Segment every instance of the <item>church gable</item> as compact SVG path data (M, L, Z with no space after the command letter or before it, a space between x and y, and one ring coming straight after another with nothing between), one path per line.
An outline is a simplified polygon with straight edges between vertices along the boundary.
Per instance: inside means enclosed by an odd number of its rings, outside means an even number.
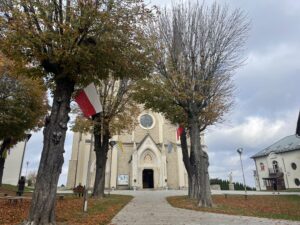
M160 152L161 151L157 146L157 145L153 139L150 134L147 134L138 145L137 147L137 151L140 151L142 149L146 149L143 147L147 146L152 148L150 149L158 149L156 150Z
M161 154L161 153L160 149L159 149L151 136L152 135L147 134L143 139L139 145L137 147L137 152L140 163L147 164L156 164L160 162Z

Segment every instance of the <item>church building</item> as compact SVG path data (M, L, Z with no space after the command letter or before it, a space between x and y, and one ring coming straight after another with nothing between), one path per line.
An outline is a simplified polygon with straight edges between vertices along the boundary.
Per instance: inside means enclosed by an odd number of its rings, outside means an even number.
M139 115L138 124L132 132L113 136L110 142L112 144L107 157L105 187L113 189L143 189L147 188L162 189L166 188L175 189L187 188L188 184L188 177L183 163L180 142L177 138L177 127L173 125L160 114L149 110L145 110ZM95 179L95 152L92 150L91 135L87 134L74 133L71 160L70 158L67 182L67 187L72 188L79 184L86 185L88 179L89 181L89 187L92 187ZM90 157L90 179L87 178L88 162Z

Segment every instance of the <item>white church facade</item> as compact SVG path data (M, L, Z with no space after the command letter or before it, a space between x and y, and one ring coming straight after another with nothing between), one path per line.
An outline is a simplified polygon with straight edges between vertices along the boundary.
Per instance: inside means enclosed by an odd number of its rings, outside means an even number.
M132 132L114 136L111 140L117 143L108 151L106 170L106 180L105 184L106 188L119 189L141 189L148 188L161 189L166 188L177 189L186 188L188 185L188 177L182 159L182 153L179 140L177 140L177 127L173 125L160 114L145 110L141 113L138 119L139 123ZM67 187L72 188L79 184L86 185L89 156L90 150L93 146L91 146L91 135L85 134L74 133L71 159L70 159L68 172ZM95 175L95 154L92 150L90 171L91 177L89 187L93 186Z

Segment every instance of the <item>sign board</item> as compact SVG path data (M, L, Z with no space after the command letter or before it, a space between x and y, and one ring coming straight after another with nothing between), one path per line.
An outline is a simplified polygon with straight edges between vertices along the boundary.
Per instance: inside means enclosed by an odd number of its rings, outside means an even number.
M118 185L128 185L129 183L129 176L127 175L118 175Z

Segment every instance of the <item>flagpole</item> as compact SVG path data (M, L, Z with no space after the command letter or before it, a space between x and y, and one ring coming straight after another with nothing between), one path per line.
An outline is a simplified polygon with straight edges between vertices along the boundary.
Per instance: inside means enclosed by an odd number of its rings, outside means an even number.
M93 142L94 136L92 132L91 137L90 148L88 164L87 170L86 185L85 191L84 194L84 204L83 211L86 212L87 212L88 202L88 193L90 181L90 174L91 158L93 146Z
M112 170L112 164L113 150L113 146L111 146L111 150L110 165L110 169L109 184L108 191L108 195L110 195L111 187L111 180L112 174L111 176Z
M99 113L103 112L103 110L98 92L94 83L90 83L89 85L82 90L78 92L76 96L75 95L75 100L79 106L86 118L87 117L94 116ZM90 172L91 160L92 148L94 135L95 134L91 133L91 138L90 149L88 165L87 172L86 182L86 186L84 194L84 202L83 211L87 213L88 195L88 191L90 183ZM103 128L103 119L102 117L101 124ZM102 134L101 137L101 144L103 140Z

